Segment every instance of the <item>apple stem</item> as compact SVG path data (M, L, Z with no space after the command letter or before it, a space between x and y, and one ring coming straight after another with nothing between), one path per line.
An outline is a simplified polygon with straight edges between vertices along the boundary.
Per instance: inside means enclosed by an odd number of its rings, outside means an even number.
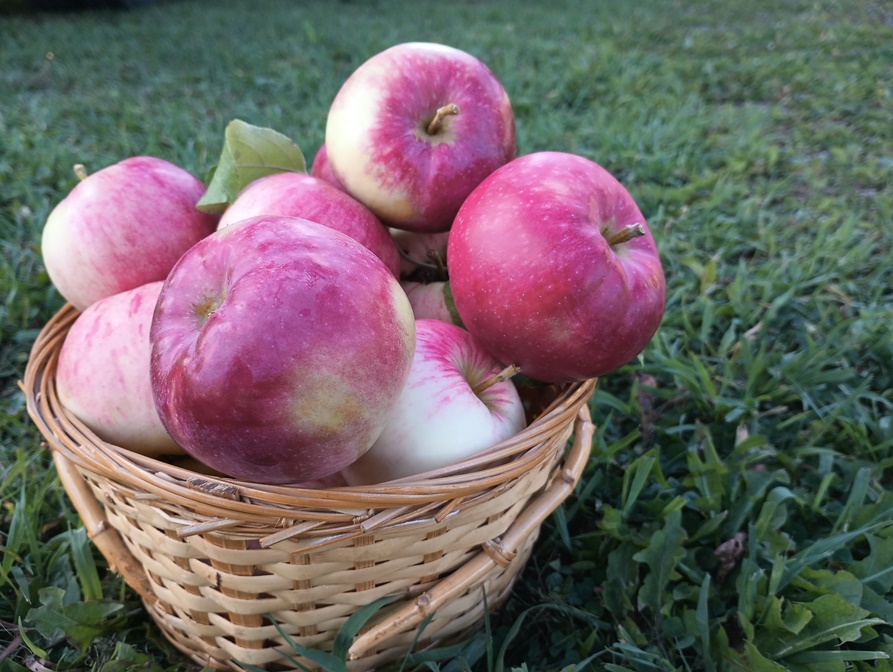
M645 229L642 223L634 223L607 235L607 241L611 247L627 242L635 238L646 235Z
M431 135L437 134L440 130L445 117L459 114L459 107L455 104L451 103L440 108L436 111L435 115L426 128L427 133Z
M78 178L78 179L82 181L86 179L88 175L86 168L83 164L75 164L73 167L73 171Z
M445 262L442 256L438 250L429 250L427 253L428 258L435 262L437 268L439 272L442 277L447 277L447 271Z
M474 394L479 394L483 391L497 384L506 380L519 373L521 369L518 365L513 364L508 366L496 374L486 379L473 388Z

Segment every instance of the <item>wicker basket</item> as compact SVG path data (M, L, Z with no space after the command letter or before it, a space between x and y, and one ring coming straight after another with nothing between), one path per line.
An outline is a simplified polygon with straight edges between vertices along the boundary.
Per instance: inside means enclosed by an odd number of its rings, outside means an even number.
M400 658L410 650L460 641L483 626L485 600L492 610L504 601L531 552L542 522L574 489L589 455L593 430L587 408L596 380L566 386L526 430L484 454L438 471L377 486L318 490L253 484L209 476L104 443L61 405L55 392L54 374L61 345L78 312L67 305L45 326L34 345L23 380L29 413L52 449L59 476L93 540L108 561L140 595L149 613L171 642L198 663L217 669L238 668L239 662L273 669L296 669L284 653L295 656L279 629L304 646L330 651L337 631L352 613L383 596L396 597L356 637L349 651L349 669L366 670ZM419 625L428 622L419 638Z

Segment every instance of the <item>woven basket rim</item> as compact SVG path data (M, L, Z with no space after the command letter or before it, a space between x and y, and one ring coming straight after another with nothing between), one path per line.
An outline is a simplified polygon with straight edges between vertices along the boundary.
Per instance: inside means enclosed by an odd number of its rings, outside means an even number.
M244 519L258 515L265 518L275 514L289 519L288 509L367 510L434 503L465 498L496 488L546 460L553 450L552 440L559 439L564 443L568 436L556 436L556 429L571 424L581 405L586 404L596 388L597 378L565 385L550 405L521 432L481 453L444 468L405 478L368 486L342 486L320 489L283 485L270 485L221 476L207 475L133 452L102 440L61 404L55 390L55 371L59 353L66 334L80 312L67 303L42 328L31 350L22 385L29 414L53 450L58 451L80 468L152 495L176 501L199 509L210 507L209 515L219 517L223 510Z

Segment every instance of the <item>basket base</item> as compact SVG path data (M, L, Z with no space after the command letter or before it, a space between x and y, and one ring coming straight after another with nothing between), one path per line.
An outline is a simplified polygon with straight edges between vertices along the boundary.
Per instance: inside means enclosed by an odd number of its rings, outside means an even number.
M517 579L530 557L538 534L538 530L529 536L528 541L507 568L497 566L481 583L471 588L441 613L436 614L423 632L409 632L400 637L389 640L387 646L371 652L356 660L347 660L346 665L350 672L367 672L401 660L412 652L424 652L469 641L482 632L485 624L484 595L490 614L501 608L510 596ZM207 669L223 671L245 672L245 663L272 672L296 672L302 668L288 661L286 656L291 656L306 668L313 670L320 669L317 665L295 653L293 649L281 641L269 640L263 649L241 647L230 638L199 638L185 622L181 628L176 627L176 620L152 601L143 601L147 612L171 644L191 660Z

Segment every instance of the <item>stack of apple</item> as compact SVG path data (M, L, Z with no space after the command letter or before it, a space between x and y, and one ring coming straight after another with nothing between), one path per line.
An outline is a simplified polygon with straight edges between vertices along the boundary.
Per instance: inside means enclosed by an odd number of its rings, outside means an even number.
M588 159L560 151L516 156L515 122L508 95L491 71L472 55L444 45L409 43L395 46L368 60L347 79L331 105L324 141L307 175L299 150L295 162L263 160L263 149L236 142L225 148L210 187L166 160L134 157L84 177L48 218L42 240L46 269L59 292L81 312L61 347L56 389L63 404L105 441L153 456L182 450L209 468L240 479L266 483L371 484L448 465L520 432L529 420L512 375L520 371L528 384L553 386L603 375L631 361L651 340L664 313L665 281L654 241L632 196L605 170ZM210 198L221 182L229 185L230 197ZM262 173L238 171L249 164Z

